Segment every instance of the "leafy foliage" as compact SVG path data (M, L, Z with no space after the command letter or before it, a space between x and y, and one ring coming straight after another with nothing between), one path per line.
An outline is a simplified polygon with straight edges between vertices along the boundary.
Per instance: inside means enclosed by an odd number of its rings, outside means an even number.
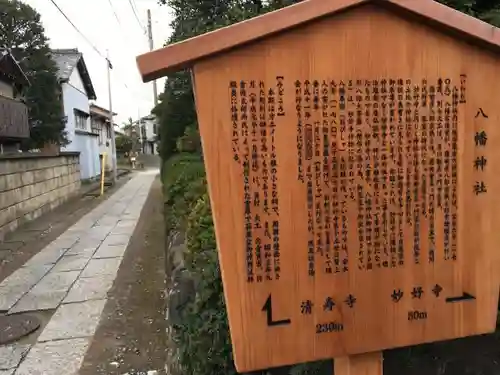
M496 26L500 26L500 1L496 0L440 0L438 1L448 6L475 17Z
M173 73L168 79L165 86L165 90L159 97L160 103L153 109L153 113L159 118L159 135L160 143L159 148L160 154L165 161L167 159L177 152L176 143L177 139L183 135L187 126L194 124L197 126L193 95L190 78L188 72L184 72Z
M174 18L170 26L174 31L167 44L178 42L258 15L285 6L302 1L300 0L274 0L266 2L259 0L160 0L160 3L168 5L173 11ZM177 139L183 136L187 127L191 126L197 129L197 121L190 75L188 71L182 71L169 75L166 83L164 92L159 96L160 102L152 112L158 116L160 124L160 153L165 161L178 151L177 144Z
M165 162L162 168L162 177L164 193L167 230L180 229L184 229L186 225L186 219L193 205L200 196L205 192L206 184L204 167L203 162L199 156L195 154L178 154Z
M219 265L217 255L215 237L208 195L206 191L197 201L188 219L186 264L189 271L195 276L198 282L196 298L189 304L183 312L182 324L175 327L181 349L180 358L186 374L222 374L233 375L237 374L233 363L228 324L224 299Z
M195 298L186 304L180 312L182 317L179 323L173 327L175 332L175 339L179 348L180 363L185 374L210 375L226 374L237 375L232 359L232 352L227 319L213 225L202 159L194 154L181 154L173 157L164 164L163 173L164 192L167 216L167 225L169 229L186 229L187 249L184 258L186 268L197 282L197 292Z
M115 144L116 142L116 151L119 153L123 154L131 151L133 145L131 137L125 134L118 134L120 135L116 135Z
M28 108L31 127L30 142L24 147L33 148L41 148L47 143L56 143L64 146L68 143L65 128L65 119L60 98L61 90L57 77L57 68L50 55L48 40L44 34L44 29L41 23L40 16L32 7L17 0L0 0L0 47L9 48L31 82L31 86L27 90L25 97Z
M192 126L187 126L182 137L178 138L176 148L181 152L202 153L201 146L201 141L199 132L195 125L190 125Z
M198 281L197 294L195 299L186 305L182 312L182 323L174 327L176 338L180 351L180 361L186 374L236 374L231 357L231 349L220 274L218 263L212 219L207 192L203 163L200 157L193 154L180 154L170 159L164 164L163 173L164 192L167 216L167 224L169 229L187 228L188 250L185 254L185 263L188 270Z

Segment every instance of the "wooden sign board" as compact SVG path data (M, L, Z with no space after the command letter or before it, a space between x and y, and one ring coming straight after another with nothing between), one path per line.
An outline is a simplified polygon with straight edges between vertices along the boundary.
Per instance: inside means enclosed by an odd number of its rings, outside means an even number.
M499 290L496 255L500 238L499 168L500 112L498 87L489 83L500 78L500 59L494 54L375 4L366 4L197 62L193 69L196 102L207 172L235 360L240 372L492 332L495 327Z

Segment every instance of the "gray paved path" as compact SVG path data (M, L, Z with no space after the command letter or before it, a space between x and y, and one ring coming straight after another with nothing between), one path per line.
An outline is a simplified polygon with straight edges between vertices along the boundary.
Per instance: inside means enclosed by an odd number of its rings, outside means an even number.
M65 232L28 261L20 268L0 283L0 310L12 314L33 311L56 310L34 344L14 344L0 347L0 375L71 375L77 373L97 327L107 299L107 293L112 285L152 184L158 171L152 170L139 173L107 200L82 218Z

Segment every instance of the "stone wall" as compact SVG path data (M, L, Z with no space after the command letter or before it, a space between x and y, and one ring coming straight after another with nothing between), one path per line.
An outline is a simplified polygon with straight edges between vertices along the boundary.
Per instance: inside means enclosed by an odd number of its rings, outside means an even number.
M165 262L166 284L165 296L166 300L166 305L165 316L167 324L166 333L167 338L166 343L166 360L165 369L167 374L176 375L181 375L183 372L179 362L179 354L175 340L175 334L173 328L175 324L179 324L182 318L180 312L182 308L185 304L196 296L196 286L194 280L184 265L184 254L186 250L186 243L185 234L176 230L171 230L168 234L166 246ZM169 209L166 205L164 209Z
M5 234L14 230L23 223L34 219L58 206L65 201L79 193L80 186L79 153L67 152L56 156L49 156L37 154L21 154L0 156L0 241L4 238Z

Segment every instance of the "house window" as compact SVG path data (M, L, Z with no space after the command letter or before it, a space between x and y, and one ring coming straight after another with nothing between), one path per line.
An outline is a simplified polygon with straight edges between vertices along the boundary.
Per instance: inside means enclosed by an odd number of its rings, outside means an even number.
M102 126L101 122L97 119L96 118L92 118L91 120L91 124L92 132L98 134L99 134L99 142L100 146L103 142L102 131Z
M75 127L78 129L87 130L87 120L89 116L88 114L82 111L76 109L74 110L75 122Z
M158 134L157 129L157 125L155 122L153 125L153 132L155 135Z
M106 124L106 134L108 139L111 139L112 135L111 134L111 126L108 124Z
M92 132L96 133L100 133L99 132L101 128L101 124L97 119L93 118L91 120L91 126Z

